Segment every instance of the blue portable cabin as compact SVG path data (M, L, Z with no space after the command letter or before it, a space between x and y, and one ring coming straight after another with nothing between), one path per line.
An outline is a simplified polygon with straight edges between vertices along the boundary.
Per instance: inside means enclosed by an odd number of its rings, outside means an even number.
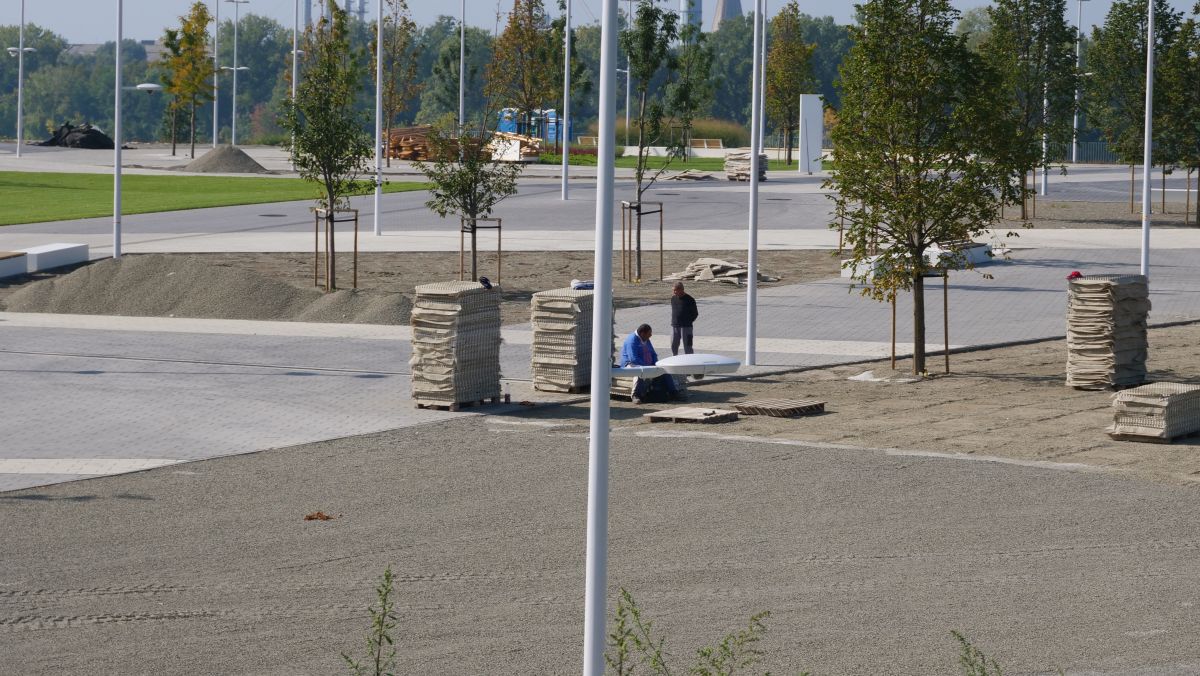
M525 115L517 108L504 108L498 114L498 120L497 131L518 134L539 138L548 144L552 145L559 141L560 136L569 141L570 133L563 134L561 129L562 125L556 109L540 109L532 111L527 123Z

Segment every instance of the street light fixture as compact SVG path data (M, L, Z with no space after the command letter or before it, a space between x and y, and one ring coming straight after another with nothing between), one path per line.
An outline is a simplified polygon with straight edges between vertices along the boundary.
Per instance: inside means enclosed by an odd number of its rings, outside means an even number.
M22 154L21 150L24 141L23 116L23 91L24 69L24 53L37 51L24 45L25 7L25 0L21 0L20 9L19 47L7 47L9 55L18 58L18 92L16 134L16 157L20 158Z
M239 70L248 70L248 68L238 66L238 30L240 5L245 4L249 4L250 0L224 0L224 1L235 5L233 67L222 67L222 70L228 70L232 71L233 75L231 134L231 146L236 147L236 120L237 74Z
M132 87L123 87L121 72L121 45L123 41L123 0L117 0L117 12L115 54L114 115L114 167L113 232L113 259L121 258L121 207L122 185L122 130L121 103L123 91L141 91L151 94L161 91L162 86L154 83L142 83Z
M566 0L564 22L565 26L564 35L564 63L563 108L562 115L558 116L558 125L557 136L562 142L562 160L561 199L565 201L569 199L569 182L570 124L571 78L571 23L572 13L571 0Z

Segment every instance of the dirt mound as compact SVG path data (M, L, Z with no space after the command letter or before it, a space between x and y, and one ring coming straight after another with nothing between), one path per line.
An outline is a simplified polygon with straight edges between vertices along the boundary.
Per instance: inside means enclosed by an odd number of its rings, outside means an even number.
M303 288L265 277L253 271L208 263L196 257L160 255L133 255L117 260L107 259L78 269L66 275L36 282L12 294L5 303L7 311L132 316L154 316L386 324L406 324L409 320L411 301L400 293L344 290L328 295L315 288Z
M189 163L183 167L182 171L201 173L271 173L239 148L229 145L221 145Z

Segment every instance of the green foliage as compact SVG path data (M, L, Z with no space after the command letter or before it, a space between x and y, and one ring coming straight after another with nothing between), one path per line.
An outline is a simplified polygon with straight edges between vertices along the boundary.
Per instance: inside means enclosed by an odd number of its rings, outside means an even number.
M387 10L384 17L383 36L383 111L385 138L400 114L406 110L414 98L422 90L422 83L416 78L419 60L415 44L417 28L411 17L406 0L387 0ZM377 48L377 41L373 41L371 47L373 57ZM376 62L373 58L371 64L372 74L379 77L374 71Z
M1200 167L1200 85L1200 26L1195 18L1189 18L1181 24L1157 71L1158 82L1156 88L1162 88L1165 107L1161 114L1163 126L1161 141L1165 146L1161 154L1164 162L1189 168Z
M758 646L767 631L764 622L770 615L769 611L763 611L750 617L747 627L724 637L717 645L700 648L697 652L698 663L688 672L695 676L730 676L757 663L765 654Z
M707 42L707 36L694 24L685 22L680 32L680 41L677 51L676 63L678 75L667 87L666 106L670 112L673 130L678 132L685 162L688 157L688 139L692 138L696 119L700 111L710 109L715 91L711 78L713 54Z
M784 133L786 149L786 161L790 165L792 158L792 134L798 127L800 95L811 92L811 57L817 46L804 43L799 6L796 0L791 0L772 20L769 26L772 44L767 56L766 73L766 107L768 116L774 119L776 127Z
M485 93L492 100L500 102L500 107L515 107L525 115L527 125L534 110L543 109L555 94L555 81L562 76L555 70L557 46L551 43L552 36L542 0L515 0L505 28L492 44L492 61L487 68Z
M418 77L423 83L415 122L422 124L432 124L447 114L457 115L459 87L459 37L457 29L442 32L442 19L447 19L456 25L458 20L441 17L439 23L422 32L422 38L418 43L418 51L422 54L418 69ZM488 33L478 28L468 27L466 33L465 105L468 119L474 119L486 106L483 75L491 58L492 38Z
M979 52L982 44L989 41L992 31L992 21L990 13L991 7L974 7L963 12L955 28L955 34L965 39L966 46L973 51Z
M385 571L376 589L376 604L368 608L373 621L366 637L367 651L365 660L366 665L342 652L342 657L354 676L392 676L396 667L396 652L392 635L397 625L397 618L392 597L394 590L394 578L390 565Z
M166 29L163 42L167 49L167 56L162 65L164 88L173 99L170 106L172 151L176 140L176 124L179 114L186 111L188 115L190 154L195 157L196 123L196 111L199 106L212 100L212 80L214 69L209 50L208 26L213 20L204 2L195 2L187 15L180 17L180 29Z
M959 664L962 669L964 676L1003 676L1001 668L995 659L989 658L978 648L971 643L964 635L957 631L952 631L951 634L960 646Z
M914 373L924 372L925 348L924 275L962 266L960 260L942 257L934 264L926 260L926 250L935 245L947 245L980 235L998 219L1000 204L1014 202L1020 193L1009 181L1014 170L1008 146L1014 132L1010 117L994 103L1002 90L999 75L952 32L957 13L947 0L870 0L859 6L861 24L853 29L855 43L842 69L842 110L832 134L834 168L826 186L835 190L836 216L845 218L846 238L853 264L867 264L878 251L878 269L873 277L859 276L863 294L879 300L891 299L898 290L914 290Z
M638 151L638 161L635 171L636 196L633 201L640 202L643 194L660 177L663 168L648 176L646 161L649 147L663 144L666 140L664 118L667 114L666 101L661 87L654 87L655 97L650 95L655 78L661 75L670 79L678 70L678 61L672 46L678 37L678 16L670 10L658 7L652 0L639 0L630 27L620 33L619 41L622 52L627 55L630 77L633 83L634 121ZM682 145L682 138L676 144Z

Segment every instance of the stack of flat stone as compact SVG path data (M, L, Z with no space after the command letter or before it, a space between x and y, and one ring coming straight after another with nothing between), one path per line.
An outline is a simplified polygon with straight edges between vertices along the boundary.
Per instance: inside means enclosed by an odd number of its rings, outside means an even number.
M448 282L416 286L411 319L413 333L411 366L413 398L421 405L447 407L499 398L501 391L500 351L501 335L500 292L473 282Z
M749 150L736 150L727 152L725 156L724 167L725 173L728 180L749 181L751 177L751 164L752 156ZM760 155L759 168L759 180L766 180L766 176L769 158L765 153Z
M1151 307L1147 277L1139 275L1094 275L1075 278L1069 284L1067 342L1068 346L1067 385L1081 389L1103 389L1135 386L1145 382L1148 350L1147 331L1148 314Z
M701 258L689 264L682 272L674 273L665 277L663 281L703 281L718 282L741 286L749 276L748 264L741 262L733 262L712 258ZM781 278L763 273L760 269L758 273L758 280L762 282L778 282Z
M1113 438L1129 440L1163 442L1200 433L1200 385L1173 383L1153 383L1115 393L1113 401L1114 421L1108 432Z
M540 292L533 295L531 304L533 385L535 390L557 392L579 392L590 385L594 291L588 290L575 290L568 288Z

